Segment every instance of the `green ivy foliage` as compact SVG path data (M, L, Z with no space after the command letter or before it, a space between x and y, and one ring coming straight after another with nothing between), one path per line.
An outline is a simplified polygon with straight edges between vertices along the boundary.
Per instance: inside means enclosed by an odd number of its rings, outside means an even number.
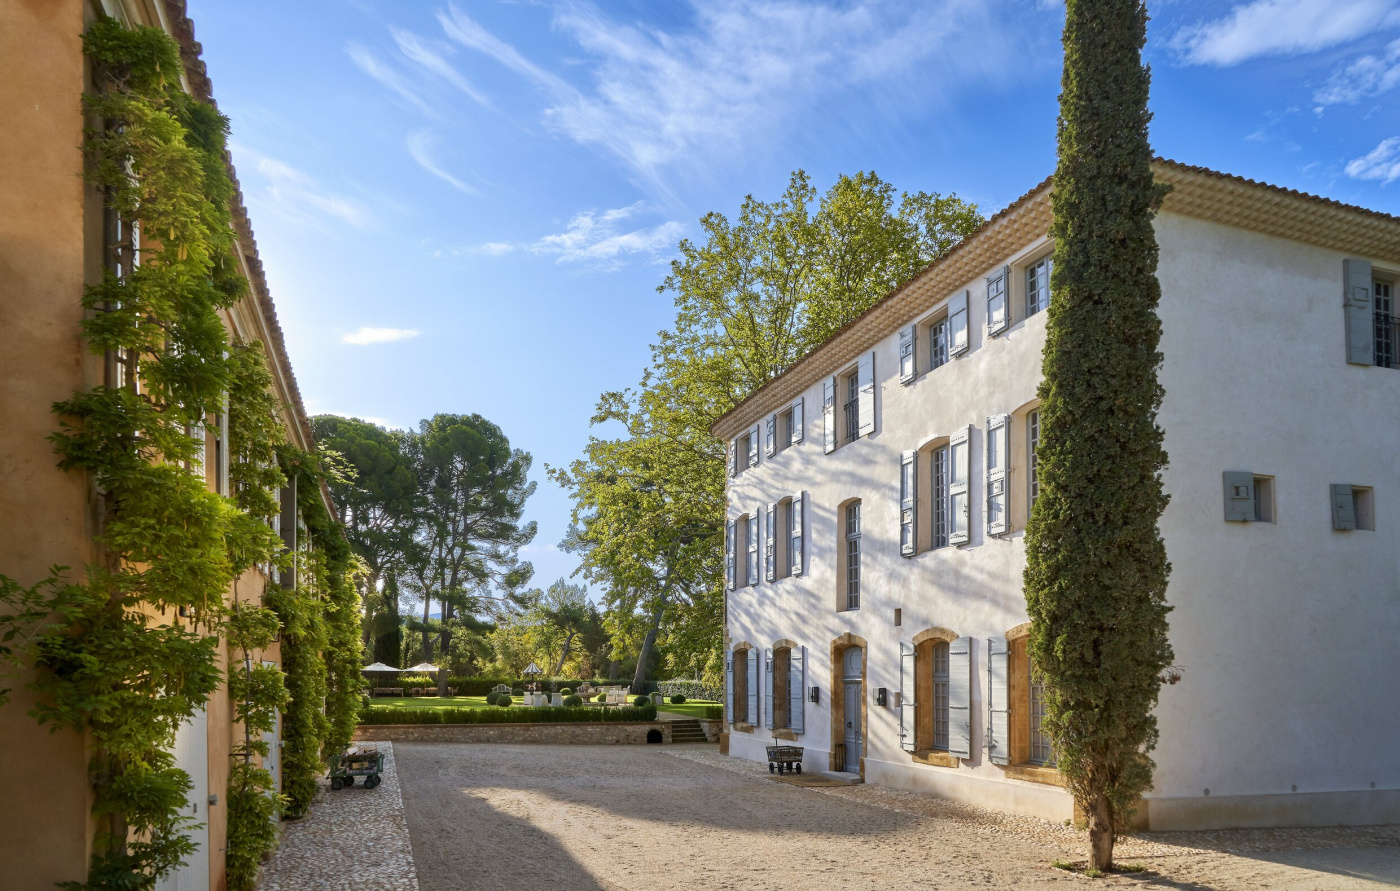
M1068 0L1058 163L1052 196L1055 251L1040 397L1039 494L1027 526L1025 592L1032 625L1029 653L1047 689L1045 727L1054 741L1058 765L1089 823L1092 868L1111 868L1114 832L1124 827L1140 794L1150 785L1157 726L1153 715L1163 672L1173 658L1168 636L1166 593L1169 565L1157 523L1167 503L1160 476L1167 460L1157 416L1163 394L1157 375L1160 339L1158 257L1152 220L1164 193L1152 178L1147 109L1150 75L1140 58L1148 20L1143 0Z
M327 579L324 555L312 551L303 553L296 587L269 586L265 601L278 616L282 629L281 645L282 663L289 700L283 719L282 785L285 798L284 813L291 817L302 817L312 801L323 765L322 750L330 726L322 710L327 690L324 655L327 638L322 606Z

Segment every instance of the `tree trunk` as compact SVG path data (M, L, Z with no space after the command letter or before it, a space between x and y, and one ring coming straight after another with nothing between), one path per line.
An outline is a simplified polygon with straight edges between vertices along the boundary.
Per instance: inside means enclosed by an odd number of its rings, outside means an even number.
M1110 870L1113 865L1114 831L1112 810L1107 795L1101 791L1092 795L1085 809L1090 840L1089 868L1104 871Z
M450 608L444 599L441 619L442 623L442 629L439 639L439 651L442 656L442 663L439 667L437 687L439 698L447 696L448 669L447 662L447 656L450 651L451 629L449 623L450 616L447 614Z
M578 631L572 631L566 638L564 644L563 651L553 672L554 677L561 677L564 664L570 651L572 639L577 635Z
M423 656L422 661L426 662L430 661L431 653L431 634L428 626L431 600L430 595L425 592L424 597L423 625L422 632Z
M612 681L618 680L618 675L620 667L619 659L611 659L609 662L609 670L608 679Z
M669 585L662 592L653 611L650 624L639 653L637 665L631 690L633 694L643 694L648 672L648 667L660 623L667 601L669 593Z

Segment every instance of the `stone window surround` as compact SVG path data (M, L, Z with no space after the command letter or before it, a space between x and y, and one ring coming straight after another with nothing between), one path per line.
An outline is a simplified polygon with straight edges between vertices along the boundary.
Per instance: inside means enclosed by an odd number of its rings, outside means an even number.
M960 638L958 634L942 626L932 626L913 635L912 642L915 648L915 732L916 746L931 739L933 723L930 706L932 695L932 668L930 661L932 654L932 645L937 642L950 643ZM949 768L958 768L960 759L946 751L919 747L909 754L912 761L930 766Z
M999 766L1007 778L1040 784L1066 787L1065 777L1054 767L1029 764L1029 725L1028 721L1029 695L1028 663L1025 649L1031 628L1031 622L1025 622L1006 631L1004 636L1009 644L1008 669L1008 698L1010 705L1008 724L1011 728L1011 763Z

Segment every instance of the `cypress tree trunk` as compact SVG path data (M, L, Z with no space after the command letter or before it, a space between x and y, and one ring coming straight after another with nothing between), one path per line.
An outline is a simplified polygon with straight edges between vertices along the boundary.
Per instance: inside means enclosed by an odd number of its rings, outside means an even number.
M1148 20L1143 0L1067 0L1058 161L1053 194L1055 254L1040 398L1041 439L1037 458L1042 490L1028 523L1025 589L1032 630L1029 647L1032 660L1047 688L1045 728L1055 743L1058 765L1089 824L1092 869L1111 869L1115 832L1124 829L1140 794L1150 785L1157 728L1153 714L1163 672L1171 661L1165 596L1169 567L1157 523L1167 501L1159 475L1167 460L1156 418L1160 403L1157 247L1151 221L1164 193L1152 180L1147 108L1150 74L1140 59Z

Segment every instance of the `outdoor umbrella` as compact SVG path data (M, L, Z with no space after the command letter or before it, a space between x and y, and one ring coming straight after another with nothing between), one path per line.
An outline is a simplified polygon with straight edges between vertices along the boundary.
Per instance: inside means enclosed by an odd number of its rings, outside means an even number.
M403 670L407 672L413 672L432 673L438 671L438 667L432 664L424 662L410 668Z
M544 672L532 661L524 670L524 675L540 675Z
M373 671L378 672L399 672L403 670L392 667L380 662L376 662L363 668L362 672L369 672Z

